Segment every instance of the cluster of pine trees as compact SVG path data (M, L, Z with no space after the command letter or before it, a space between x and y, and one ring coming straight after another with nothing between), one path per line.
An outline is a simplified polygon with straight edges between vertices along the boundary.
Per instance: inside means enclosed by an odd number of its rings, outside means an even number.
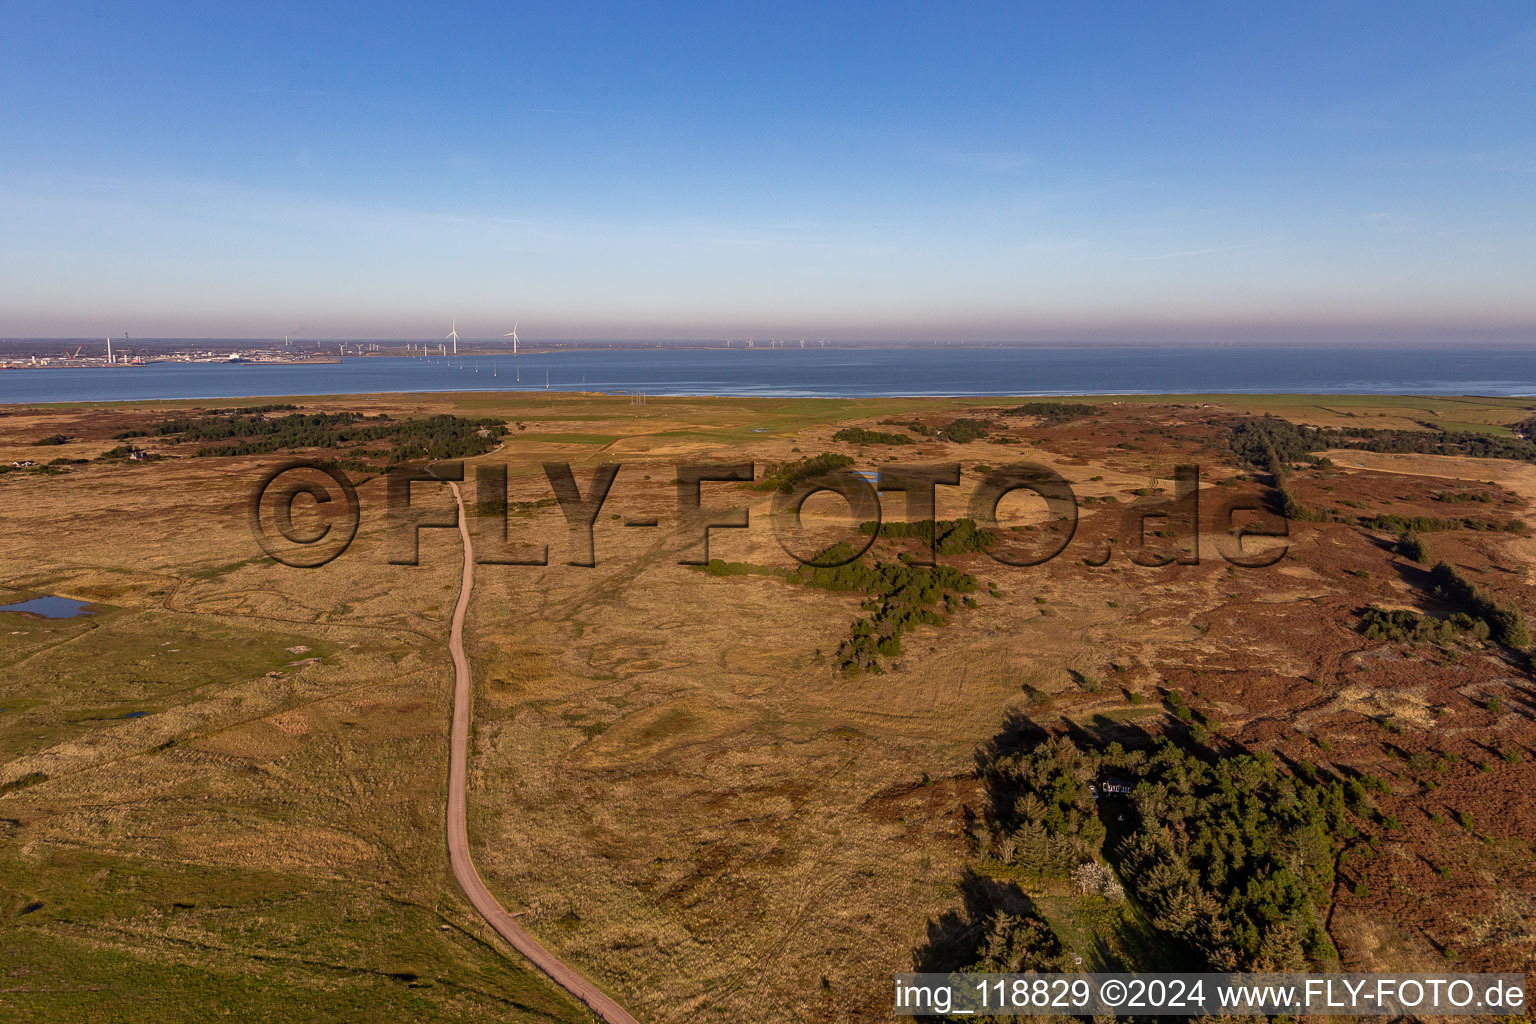
M280 411L285 412L298 410L297 404L272 404L229 408L200 417L182 417L163 420L147 428L132 429L113 434L115 440L151 436L168 436L206 429L210 431L209 437L227 437L235 435L224 432L216 425L223 420L236 420L258 418L267 413Z
M852 465L854 460L846 455L835 453L822 453L773 466L763 478L754 485L755 489L768 491L777 490L787 494L793 492L797 486L812 478Z
M1278 417L1266 416L1242 419L1230 429L1229 446L1241 462L1271 473L1276 462L1287 464L1308 461L1313 452L1328 446L1322 429L1296 425Z
M1459 612L1444 618L1430 615L1422 615L1405 609L1385 610L1371 605L1362 615L1359 630L1367 639L1412 643L1429 643L1444 646L1466 639L1480 641L1489 638L1490 632L1488 624L1481 619Z
M1394 545L1397 552L1405 557L1422 564L1429 562L1429 549L1423 538L1414 531L1410 530L1400 535Z
M1024 973L1029 972L1066 973L1077 969L1063 948L1059 938L1048 923L1031 914L1021 914L995 911L986 924L987 930L974 962L965 967L966 973ZM990 1024L1012 1024L1017 1019L1012 1016L983 1016L967 1018Z
M1459 529L1516 533L1525 533L1527 528L1524 523L1518 519L1500 520L1491 520L1468 517L1453 517L1404 516L1388 513L1362 519L1359 525L1384 532L1407 533L1423 533Z
M1343 839L1355 834L1345 782L1317 770L1306 780L1282 771L1268 756L1217 757L1185 750L1165 740L1148 751L1128 751L1113 743L1103 750L1084 749L1066 737L1056 737L1018 754L990 751L981 755L981 771L994 800L986 839L989 853L1065 875L1103 853L1155 928L1177 940L1213 970L1298 970L1334 957L1322 921L1333 878L1334 854ZM1098 803L1112 799L1128 821L1123 838L1107 844ZM1108 775L1132 785L1130 798L1096 797L1091 786Z
M960 417L928 432L937 441L965 444L986 437L994 426L990 421L966 417Z
M385 414L366 416L356 412L267 414L295 409L290 405L271 405L228 410L206 416L165 420L148 430L124 431L119 437L150 436L174 437L183 442L207 442L194 455L201 457L250 455L301 449L362 449L354 454L380 458L388 465L414 459L441 460L468 457L490 451L507 432L504 422L491 418L466 418L445 414L397 420Z
M1307 461L1312 453L1325 448L1354 448L1375 452L1454 455L1481 458L1502 458L1536 462L1536 442L1531 439L1533 420L1517 426L1515 435L1498 435L1464 431L1383 429L1363 427L1310 427L1294 424L1277 417L1266 416L1242 420L1231 429L1230 446L1240 460L1257 467L1268 470L1266 444L1286 462Z
M917 539L940 555L955 555L985 551L998 540L995 534L979 527L973 519L964 517L954 520L907 522L898 521L879 523L871 521L862 523L859 530L866 535L876 535L882 539Z
M1396 430L1365 428L1337 428L1326 432L1333 447L1352 447L1375 452L1455 455L1480 458L1500 458L1536 462L1536 443L1525 436L1508 436L1459 431L1429 430Z
M968 417L960 417L940 426L934 427L917 420L886 419L880 422L885 425L901 426L919 435L943 442L968 443L986 437L995 426L991 421Z
M1271 416L1242 420L1230 429L1229 446L1241 462L1271 474L1282 514L1297 521L1320 521L1330 519L1330 514L1306 507L1289 487L1289 467L1298 462L1317 464L1320 460L1312 453L1326 447L1353 447L1375 451L1406 451L1493 457L1520 458L1523 448L1475 443L1474 439L1489 440L1485 435L1372 430L1368 428L1317 428L1302 426ZM1386 532L1428 532L1453 529L1491 530L1518 533L1526 532L1523 522L1515 519L1498 521L1463 517L1453 518L1383 514L1358 520L1361 526ZM1531 446L1530 457L1536 461L1536 444L1521 440L1518 444Z
M1315 428L1299 427L1279 418L1267 416L1262 418L1243 420L1231 429L1230 446L1239 459L1270 474L1278 497L1281 513L1288 519L1299 521L1320 521L1328 518L1328 514L1306 508L1289 487L1289 466L1296 461L1318 461L1309 453L1317 448Z
M910 445L916 442L909 436L890 432L875 431L857 427L839 429L833 436L834 440L856 444Z
M896 658L901 652L901 637L920 625L944 625L948 615L962 607L974 607L975 577L946 566L927 567L877 561L871 566L844 541L819 554L814 561L825 564L842 563L828 568L804 564L788 575L788 579L803 585L844 592L862 592L869 595L862 608L867 614L853 622L850 635L837 652L838 667L845 672L881 672L881 658Z
M1042 426L1056 426L1086 416L1095 414L1098 410L1097 406L1086 403L1073 403L1036 401L1003 410L1001 414L1007 416L1034 416L1039 418Z
M1444 601L1463 608L1467 614L1485 623L1492 638L1509 647L1523 650L1531 644L1532 636L1518 608L1512 605L1500 602L1469 580L1457 569L1445 562L1438 562L1430 572L1430 585L1433 593Z

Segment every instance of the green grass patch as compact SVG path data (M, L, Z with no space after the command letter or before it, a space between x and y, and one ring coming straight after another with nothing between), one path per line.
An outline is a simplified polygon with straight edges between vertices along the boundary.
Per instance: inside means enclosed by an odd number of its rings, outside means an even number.
M265 1022L331 1022L343 1020L445 1020L582 1021L590 1019L530 969L453 929L441 931L442 918L423 906L348 882L303 877L247 866L237 868L163 862L91 852L45 848L35 859L10 850L0 857L0 891L13 894L0 940L0 1019L11 1021L189 1022L223 1018Z

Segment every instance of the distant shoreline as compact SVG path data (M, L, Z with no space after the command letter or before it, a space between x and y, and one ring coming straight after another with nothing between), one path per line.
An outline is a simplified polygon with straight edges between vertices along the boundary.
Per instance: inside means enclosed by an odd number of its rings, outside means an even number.
M1536 397L1536 350L1394 351L1389 359L1377 350L1200 347L1124 348L811 349L801 350L541 349L518 354L461 349L459 356L397 356L374 354L296 361L195 361L152 359L123 373L98 372L116 367L51 365L47 374L0 373L0 404L242 399L301 395L567 392L657 397L798 398L961 398L1184 394L1346 394Z
M341 359L285 360L256 360L232 362L225 360L186 360L166 358L152 358L139 364L125 363L106 364L101 362L72 364L66 363L10 363L0 364L0 372L26 370L121 370L142 369L147 366L168 364L193 365L244 366L250 365L279 366L332 365L342 363Z
M803 347L798 339L652 339L618 338L543 339L521 342L518 355L608 351L692 351L779 352L817 351L1116 350L1141 351L1161 349L1296 350L1323 348L1339 351L1406 350L1428 352L1464 347L1493 351L1524 351L1536 346L1535 328L1521 331L1441 330L1430 333L1421 330L1376 337L1336 336L1327 331L1301 338L1244 337L1240 331L1229 335L1146 333L1145 337L1059 337L1001 340L951 340L807 339ZM423 344L435 349L439 342L431 339L391 339L356 337L306 341L292 346L295 352L315 352L315 359L292 359L294 363L336 361L337 347L377 346L377 350L345 353L344 358L420 358ZM187 349L217 353L267 351L283 348L281 341L257 338L186 337L133 338L132 345L160 356ZM20 354L59 357L62 351L84 345L99 354L104 344L102 337L0 337L0 361ZM512 354L511 347L498 338L460 339L458 356ZM440 356L433 350L430 358L455 357L451 351Z
M926 404L964 408L1010 403L1058 401L1116 405L1166 404L1195 408L1203 406L1239 406L1252 411L1264 406L1301 403L1341 409L1382 408L1444 402L1465 403L1474 408L1494 407L1520 411L1536 410L1536 396L1497 396L1469 394L1276 392L1135 392L1068 394L907 395L901 396L793 397L794 402L879 406L883 403ZM539 388L524 390L395 391L316 394L258 394L166 399L162 398L0 403L0 417L31 408L164 406L216 408L229 403L322 404L411 400L453 402L461 400L481 401L491 394L520 402L534 399L627 401L631 395L593 391L549 391ZM648 400L708 403L777 403L787 400L779 396L751 395L671 394L645 396Z

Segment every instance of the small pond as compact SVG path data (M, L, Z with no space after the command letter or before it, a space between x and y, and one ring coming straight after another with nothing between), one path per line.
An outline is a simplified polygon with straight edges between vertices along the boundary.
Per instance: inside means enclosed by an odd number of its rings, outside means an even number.
M14 612L31 614L51 619L67 619L90 613L85 610L90 607L89 603L53 596L45 596L7 605L0 606L0 612Z

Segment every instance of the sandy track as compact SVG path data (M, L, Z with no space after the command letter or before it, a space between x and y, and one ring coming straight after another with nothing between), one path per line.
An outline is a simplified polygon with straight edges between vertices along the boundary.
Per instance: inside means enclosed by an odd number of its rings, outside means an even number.
M461 589L452 618L450 649L456 675L451 734L451 752L446 824L448 850L453 874L469 900L495 931L550 978L589 1007L607 1024L638 1024L637 1020L586 978L552 954L518 924L489 891L475 869L468 846L466 812L467 760L472 693L469 669L463 646L463 626L473 584L473 550L464 506L458 484L450 483L458 508L459 527L464 549Z

